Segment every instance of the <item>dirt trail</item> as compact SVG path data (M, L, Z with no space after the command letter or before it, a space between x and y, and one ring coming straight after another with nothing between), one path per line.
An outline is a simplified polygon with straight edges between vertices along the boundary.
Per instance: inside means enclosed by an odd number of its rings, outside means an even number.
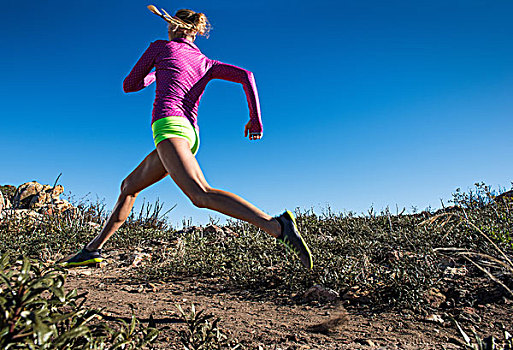
M187 309L193 302L199 310L205 309L221 319L221 328L232 338L237 338L247 349L459 349L458 341L460 337L451 322L438 323L426 321L426 315L417 315L410 312L371 312L368 307L347 305L343 307L341 301L338 305L328 304L315 306L254 297L249 292L231 293L224 290L219 280L197 279L179 280L163 283L137 283L132 267L125 266L113 255L106 266L99 268L78 268L69 270L66 286L70 289L76 288L80 292L89 292L86 305L104 308L107 315L116 318L129 318L133 312L144 323L148 322L151 314L161 332L155 346L160 349L184 349L179 340L179 331L185 329L184 323L175 305L179 304ZM500 334L497 324L500 320L511 328L511 305L490 304L478 310L481 321L476 327L481 335ZM318 325L337 318L345 319L342 324L328 332Z

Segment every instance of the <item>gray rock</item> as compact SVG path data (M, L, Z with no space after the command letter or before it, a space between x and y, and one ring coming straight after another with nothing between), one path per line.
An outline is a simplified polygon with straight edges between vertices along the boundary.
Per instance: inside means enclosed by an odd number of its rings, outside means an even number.
M339 293L331 289L324 287L320 285L315 285L310 288L304 293L303 298L308 301L315 301L328 302L337 300L339 297Z
M214 234L217 235L224 235L224 233L223 229L216 225L212 225L214 224L206 226L206 227L203 232L206 235Z
M23 207L27 205L31 202L33 196L37 195L43 189L43 185L40 184L35 181L31 181L23 184L19 186L13 199L13 204L15 208L19 208ZM22 209L27 209L26 207Z
M505 203L513 201L513 190L511 190L501 194L496 197L495 196L495 201L498 202L503 202Z
M47 185L42 185L34 181L25 183L18 187L14 196L13 201L14 207L18 209L31 209L44 214L51 214L61 213L69 210L73 210L74 208L71 204L64 200L59 198L60 194L62 194L64 190L63 185L58 185L54 187Z

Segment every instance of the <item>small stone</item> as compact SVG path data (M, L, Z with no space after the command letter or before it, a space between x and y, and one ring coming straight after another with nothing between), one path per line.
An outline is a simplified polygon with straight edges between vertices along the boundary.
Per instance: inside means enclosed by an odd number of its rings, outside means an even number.
M388 252L386 255L386 259L390 262L395 261L399 261L403 257L403 253L402 252L397 250L395 250Z
M150 287L152 291L152 292L156 293L154 292L158 292L159 289L158 286L152 283L148 283L148 287Z
M369 291L363 290L358 286L352 286L351 288L342 295L342 299L353 302L357 301L362 302L360 301L365 301L365 297L366 299L370 293Z
M431 314L424 318L428 321L436 323L443 324L444 322L444 320L439 315L435 314Z
M98 229L102 226L100 224L92 222L88 222L87 224L92 228L94 229Z
M452 279L464 276L468 274L468 271L465 265L461 267L446 267L446 268L443 273L445 278L450 278Z
M135 267L139 266L143 264L143 262L147 262L147 261L151 260L152 255L149 253L140 252L136 252L136 253L131 255L131 261L130 266Z
M239 236L238 234L229 228L227 227L223 227L222 230L223 230L225 235L229 235L237 237Z
M57 185L51 190L51 194L50 194L52 199L58 199L61 193L62 194L64 191L64 189L62 185Z
M366 345L373 347L377 345L372 341L373 340L368 339L365 341Z
M431 288L425 295L425 299L431 306L435 308L439 308L442 303L446 301L446 296L439 291L439 290L435 288Z

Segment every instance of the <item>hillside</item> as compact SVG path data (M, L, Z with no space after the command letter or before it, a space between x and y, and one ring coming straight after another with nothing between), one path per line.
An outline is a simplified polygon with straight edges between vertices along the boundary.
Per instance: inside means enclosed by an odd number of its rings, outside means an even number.
M241 348L258 349L461 349L468 335L470 344L493 336L496 344L482 349L511 349L512 341L505 339L512 330L513 280L513 204L507 192L496 198L485 185L478 185L474 191L454 193L453 206L438 211L409 214L387 211L359 215L344 213L296 211L298 224L313 252L315 266L311 272L302 269L298 261L281 246L250 225L233 221L224 226L187 227L179 231L170 228L161 214L158 204L134 214L105 247L107 263L99 268L78 268L67 271L66 289L87 292L86 307L103 308L104 320L112 322L117 318L129 320L133 312L143 325L151 324L161 331L151 347L161 349L182 349L188 324L175 305L189 310L192 304L217 318L220 332ZM8 253L11 259L22 254L50 266L78 249L98 232L105 218L101 203L72 204L65 210L50 210L43 204L37 216L17 214L15 208L4 209L0 224L1 254ZM4 194L11 203L19 203L12 192Z

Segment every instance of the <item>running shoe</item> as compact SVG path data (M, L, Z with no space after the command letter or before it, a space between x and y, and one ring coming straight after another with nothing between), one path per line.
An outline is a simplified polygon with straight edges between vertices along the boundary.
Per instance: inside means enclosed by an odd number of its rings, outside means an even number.
M281 235L276 239L284 244L287 248L296 254L304 266L309 269L312 269L313 263L311 252L306 243L301 236L297 227L294 216L291 212L287 210L279 216L275 217L281 225Z
M89 266L97 266L104 260L101 256L101 249L90 251L86 250L85 247L73 256L61 264L64 267L68 267Z

